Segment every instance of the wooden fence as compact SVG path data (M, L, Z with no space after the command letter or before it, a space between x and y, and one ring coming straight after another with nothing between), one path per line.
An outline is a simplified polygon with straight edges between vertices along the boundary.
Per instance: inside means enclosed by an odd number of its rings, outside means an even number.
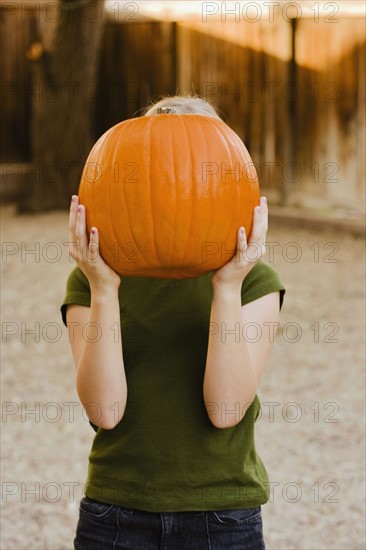
M228 122L244 140L258 169L262 185L275 201L300 206L365 210L365 81L364 77L365 55L364 19L343 18L330 28L325 22L302 19L289 22L281 20L272 23L224 25L219 23L204 24L200 22L180 24L178 28L179 75L178 80L182 93L194 89L216 105L225 115Z
M363 69L365 62L364 20L355 18L340 18L335 26L307 19L286 21L282 18L274 23L221 22L203 23L199 21L171 23L158 21L123 24L108 22L105 29L98 81L98 94L95 107L95 136L96 140L109 126L135 115L152 100L167 94L196 92L217 106L226 122L242 137L257 167L263 189L273 202L300 206L344 208L365 212L365 165L363 159L365 147L365 85ZM1 117L2 163L31 161L31 147L29 142L30 102L29 72L24 53L32 32L31 17L22 23L15 15L1 18L0 32L2 95L0 107Z

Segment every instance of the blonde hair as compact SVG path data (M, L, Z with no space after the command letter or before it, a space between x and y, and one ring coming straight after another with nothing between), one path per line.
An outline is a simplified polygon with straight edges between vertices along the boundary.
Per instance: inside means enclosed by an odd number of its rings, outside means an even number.
M143 116L151 116L166 112L171 112L179 114L196 114L208 116L221 120L222 120L213 106L205 100L198 96L183 96L175 95L177 96L165 97L148 107L147 108Z

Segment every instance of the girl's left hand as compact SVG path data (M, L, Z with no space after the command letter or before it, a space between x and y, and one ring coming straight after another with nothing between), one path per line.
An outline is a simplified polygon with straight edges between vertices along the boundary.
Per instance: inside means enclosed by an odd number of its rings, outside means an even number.
M243 234L239 228L237 235L237 250L235 256L213 274L211 281L214 288L233 290L236 290L241 287L243 280L255 265L258 260L265 254L265 249L266 235L268 228L268 209L267 202L265 197L261 197L260 206L254 207L253 222L250 240L248 244L246 239L245 228Z

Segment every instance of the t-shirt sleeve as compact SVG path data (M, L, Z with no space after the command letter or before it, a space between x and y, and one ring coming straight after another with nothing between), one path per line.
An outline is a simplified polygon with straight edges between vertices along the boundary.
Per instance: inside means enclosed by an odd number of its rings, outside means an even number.
M266 264L263 260L259 260L243 281L241 291L242 305L249 303L263 296L276 291L280 291L280 311L282 307L286 290L276 270L271 265Z
M67 327L66 318L66 306L69 304L78 304L88 306L90 307L91 301L91 295L89 282L87 278L79 267L75 267L67 279L66 288L66 293L60 309L63 322Z

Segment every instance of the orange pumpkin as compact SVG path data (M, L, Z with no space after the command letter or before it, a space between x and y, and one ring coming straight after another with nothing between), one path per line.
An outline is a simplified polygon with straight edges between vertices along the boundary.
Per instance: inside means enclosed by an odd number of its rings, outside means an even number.
M98 227L100 253L106 263L118 273L124 275L181 279L199 276L219 268L231 259L235 253L238 228L243 224L249 237L252 225L253 209L259 202L260 195L257 174L247 150L238 135L221 120L197 114L162 114L126 120L110 128L96 143L90 153L83 171L79 191L80 202L85 205L88 235L92 226Z

